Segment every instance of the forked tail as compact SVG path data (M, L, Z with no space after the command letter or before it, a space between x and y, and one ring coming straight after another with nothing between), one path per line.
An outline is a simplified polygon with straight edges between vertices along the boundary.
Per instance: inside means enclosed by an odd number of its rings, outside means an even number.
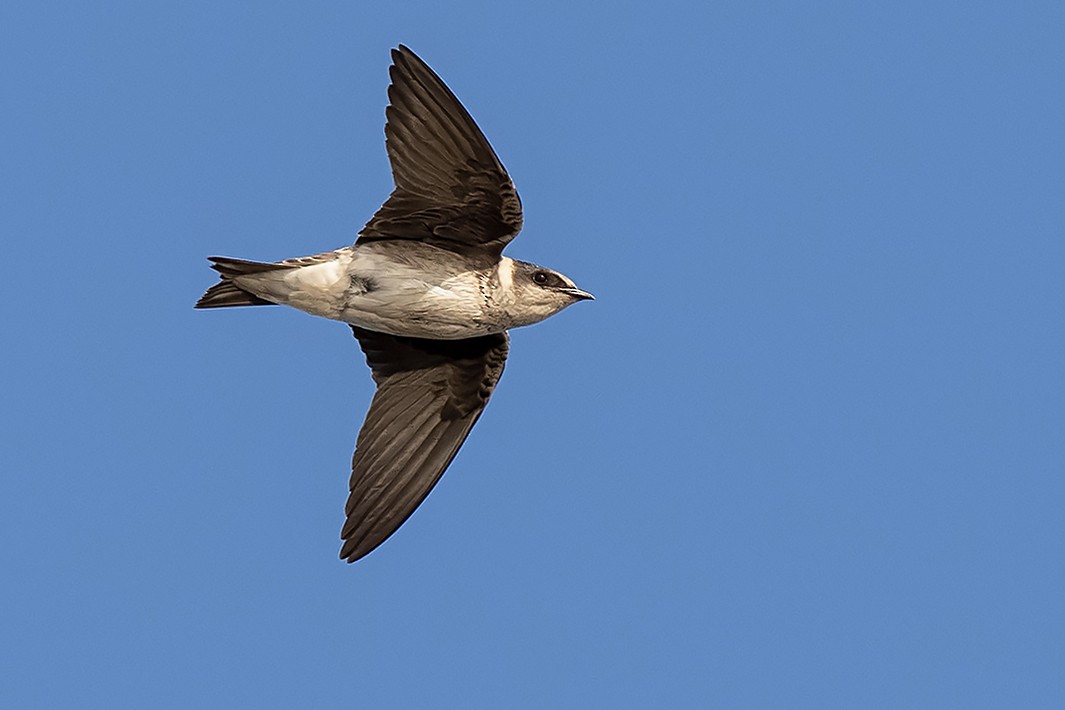
M257 262L225 257L209 257L213 268L221 275L221 281L208 289L195 305L197 309L261 305L274 305L271 301L265 300L237 286L231 278L293 267L289 265L265 262Z

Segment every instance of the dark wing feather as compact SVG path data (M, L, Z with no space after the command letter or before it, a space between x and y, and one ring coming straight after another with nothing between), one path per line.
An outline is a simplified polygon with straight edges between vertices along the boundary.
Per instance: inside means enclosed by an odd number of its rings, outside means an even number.
M340 557L352 563L367 554L383 542L412 514L443 474L483 410L502 373L508 350L508 336L503 334L448 341L407 338L378 333L352 326L378 387L356 444Z
M439 77L414 53L402 45L392 51L391 84L388 90L390 104L386 110L386 144L396 189L360 233L360 240L387 238L417 239L467 253L472 249L496 257L522 228L521 202L507 172L473 119Z

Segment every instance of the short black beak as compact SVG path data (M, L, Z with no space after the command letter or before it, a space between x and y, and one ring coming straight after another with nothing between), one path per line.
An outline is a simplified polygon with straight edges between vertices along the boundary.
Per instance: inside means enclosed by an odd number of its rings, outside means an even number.
M590 293L575 287L573 288L569 288L561 289L563 293L565 293L578 300L595 300L595 296Z

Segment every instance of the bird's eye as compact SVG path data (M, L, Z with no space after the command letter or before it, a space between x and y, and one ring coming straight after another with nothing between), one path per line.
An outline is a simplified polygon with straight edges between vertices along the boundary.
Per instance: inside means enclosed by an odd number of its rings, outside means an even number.
M532 277L534 282L539 285L543 285L547 283L548 279L548 273L541 271L536 271Z

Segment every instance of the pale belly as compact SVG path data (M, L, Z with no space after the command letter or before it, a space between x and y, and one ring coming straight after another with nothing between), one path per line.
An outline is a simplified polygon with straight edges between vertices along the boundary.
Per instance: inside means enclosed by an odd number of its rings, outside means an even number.
M478 290L472 293L466 287L458 289L427 285L423 282L409 282L402 284L391 284L392 288L384 287L361 294L351 295L336 319L375 331L410 337L437 339L460 339L501 332L506 328L493 324Z
M503 332L507 325L501 314L486 298L485 274L477 272L444 272L437 283L429 283L424 272L409 264L399 263L371 250L342 250L336 259L289 270L270 271L253 277L241 277L237 284L263 298L313 314L376 331L402 336L436 339L459 339Z

